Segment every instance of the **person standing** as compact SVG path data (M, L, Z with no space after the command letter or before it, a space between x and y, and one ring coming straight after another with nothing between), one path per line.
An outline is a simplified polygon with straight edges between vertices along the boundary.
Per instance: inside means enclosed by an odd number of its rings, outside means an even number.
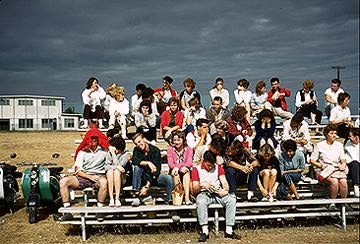
M206 151L201 164L193 168L192 173L192 177L194 193L198 194L196 198L198 220L202 230L202 232L198 240L200 242L205 242L209 239L208 216L208 208L210 204L218 203L225 207L225 223L226 227L224 237L234 239L238 240L242 238L232 230L235 223L236 203L236 199L234 195L229 194L229 187L225 175L224 168L216 163L216 156L210 151Z

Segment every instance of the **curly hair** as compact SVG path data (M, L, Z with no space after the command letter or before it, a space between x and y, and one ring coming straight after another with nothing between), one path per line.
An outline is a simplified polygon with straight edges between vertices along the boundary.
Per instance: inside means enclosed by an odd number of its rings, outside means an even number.
M245 117L247 113L248 112L244 106L236 105L235 105L232 110L231 114L231 118L236 122L238 122L242 121Z
M193 89L195 88L196 84L196 82L191 78L190 77L186 78L183 82L184 88L185 86L189 86Z
M327 136L330 132L331 131L336 131L337 133L338 129L338 126L334 124L329 124L323 129L323 133L326 138Z
M173 141L175 136L179 136L177 137L180 138L183 140L184 148L187 144L186 143L186 137L184 132L179 130L172 132L171 136L170 137L170 141L172 145L175 142Z

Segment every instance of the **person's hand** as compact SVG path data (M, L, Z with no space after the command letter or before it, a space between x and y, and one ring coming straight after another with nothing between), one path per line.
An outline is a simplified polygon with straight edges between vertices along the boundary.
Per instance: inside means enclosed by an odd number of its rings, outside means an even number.
M247 135L248 131L249 130L242 130L242 134L245 135Z
M209 131L209 127L205 127L207 128L203 128L202 131L203 133L201 134L205 137L208 133Z
M249 165L245 166L241 165L240 168L241 171L247 174L251 173L253 169L251 165L247 166Z
M125 173L125 169L121 166L117 166L117 168L121 173Z
M200 184L200 187L209 191L210 193L211 191L211 189L212 185L206 182L204 182Z
M132 154L131 153L127 153L126 157L127 161L131 161L132 157Z
M176 167L174 167L171 173L172 176L177 176L179 172L178 173L179 169Z
M155 173L157 169L155 165L151 162L148 162L148 165L151 171L151 173Z
M215 190L214 194L215 192L218 196L223 197L227 195L228 193L229 192L223 189L224 188L220 188L216 190Z
M180 170L180 172L184 174L190 171L189 170L187 167L182 167Z
M340 164L339 166L339 170L342 171L344 171L346 167L346 165L344 164Z
M149 191L148 187L144 186L139 192L139 196L146 196L148 193L148 189Z
M168 130L165 134L164 136L165 138L169 138L172 132L172 130Z

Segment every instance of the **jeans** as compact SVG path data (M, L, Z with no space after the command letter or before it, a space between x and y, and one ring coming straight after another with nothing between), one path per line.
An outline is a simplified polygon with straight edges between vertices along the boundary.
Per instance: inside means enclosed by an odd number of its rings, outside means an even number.
M257 167L253 169L253 170L249 175L245 173L244 172L231 167L229 167L226 171L226 178L228 182L229 186L229 193L231 194L235 194L237 185L242 185L247 183L248 185L248 190L251 191L255 191L257 186L256 185L258 174L258 169Z
M172 201L172 191L174 188L174 183L172 178L171 175L164 174L160 174L154 181L151 181L151 185L162 186L164 186L166 190L167 200L168 202ZM139 191L141 187L142 186L146 184L147 183L143 181L143 175L145 174L144 169L138 166L133 166L133 172L132 185L134 190L138 190Z
M288 194L287 187L291 185L291 183L295 183L294 184L298 183L301 179L301 173L293 172L288 172L290 173L286 173L281 177L281 181L278 188L278 193L281 197L286 198Z
M233 226L235 222L236 204L236 199L234 195L229 194L223 197L222 198L214 194L210 194L206 193L202 192L204 193L199 193L197 197L196 196L197 211L198 219L200 226L209 224L208 223L208 207L210 204L214 204L216 203L221 204L224 208L225 206L225 218L226 226Z
M334 104L330 104L326 106L325 109L325 114L328 118L329 120L331 109L332 109L337 105Z

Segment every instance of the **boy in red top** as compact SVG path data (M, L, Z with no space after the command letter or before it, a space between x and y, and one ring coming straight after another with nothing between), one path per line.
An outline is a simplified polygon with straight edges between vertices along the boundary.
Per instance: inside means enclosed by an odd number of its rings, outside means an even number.
M169 138L172 132L177 130L181 130L183 122L184 117L182 112L179 111L179 100L175 97L171 97L169 100L170 109L165 111L161 114L161 119L160 130L165 139Z
M274 116L278 116L284 119L291 119L293 115L293 114L287 111L288 107L286 102L285 97L289 97L291 95L291 91L285 88L280 88L280 82L278 78L272 78L270 81L272 87L270 91L268 93L268 98L267 100L268 102L265 107L270 110L274 112Z
M228 193L229 187L225 175L225 171L221 165L216 164L216 156L210 151L206 151L201 164L193 168L192 172L193 190L195 194L198 193L196 199L198 220L202 229L202 233L197 241L201 242L205 242L209 239L208 220L208 206L215 203L220 204L225 207L225 221L226 223L225 238L238 239L242 238L233 231L233 227L235 222L236 202L235 195Z

